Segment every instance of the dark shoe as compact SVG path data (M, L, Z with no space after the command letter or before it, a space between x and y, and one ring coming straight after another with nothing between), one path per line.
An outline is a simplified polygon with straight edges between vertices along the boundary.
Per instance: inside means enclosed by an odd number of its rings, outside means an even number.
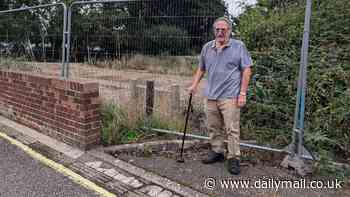
M231 174L236 175L240 174L240 162L239 160L234 158L230 158L229 160L228 158L227 165L227 169Z
M217 153L213 151L211 151L208 153L208 157L202 160L202 163L205 164L211 164L216 162L220 162L224 161L224 155L221 153Z

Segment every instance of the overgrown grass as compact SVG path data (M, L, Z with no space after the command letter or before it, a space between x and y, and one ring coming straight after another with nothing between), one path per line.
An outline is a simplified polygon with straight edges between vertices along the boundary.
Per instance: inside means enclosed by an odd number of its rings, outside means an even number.
M102 142L104 145L108 145L126 143L136 139L137 137L137 132L134 130L138 127L133 124L128 116L126 111L116 105L111 103L103 104L101 108L102 122Z
M0 69L3 70L17 71L28 72L41 72L41 68L34 62L31 63L27 62L26 58L22 57L12 58L14 57L0 57Z
M105 67L119 70L122 69L132 69L145 71L156 74L170 74L188 76L192 76L198 64L198 60L196 56L170 56L166 55L156 56L149 56L137 54L129 58L124 57L119 60L105 61L94 61L94 65L98 67Z
M166 118L156 114L152 116L147 118L141 115L132 113L125 108L113 103L106 103L101 107L102 121L102 143L105 145L112 145L130 143L141 141L149 138L166 137L165 135L160 133L154 132L146 128L154 128L171 130L175 130L179 131L183 127L183 122L182 120Z
M145 119L145 127L161 129L169 130L173 130L178 131L182 129L183 125L183 121L176 118L172 119L170 118L166 118L159 115L153 115L152 117L148 118Z

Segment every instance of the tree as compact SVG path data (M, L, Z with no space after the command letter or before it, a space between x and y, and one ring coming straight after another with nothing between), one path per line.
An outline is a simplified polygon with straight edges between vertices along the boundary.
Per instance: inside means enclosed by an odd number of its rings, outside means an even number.
M116 3L111 3L82 5L77 5L73 7L71 45L72 54L76 54L76 60L82 61L85 55L94 53L96 57L101 56L109 58L116 55L140 53L156 55L157 54L188 55L192 53L198 53L204 43L212 38L212 24L215 18L227 14L227 8L222 0L153 0L151 1L144 1ZM46 59L48 51L57 51L51 57L55 59L59 59L62 43L62 30L63 10L56 8L47 8L24 12L7 14L12 17L7 17L0 19L0 33L2 39L8 35L12 35L11 40L17 44L18 55L26 53L24 49L34 45L34 55L37 60ZM48 3L53 3L53 0L7 0L5 3L0 5L4 9L10 5L14 8L18 8L24 6L31 6ZM67 5L71 4L72 0L64 0ZM21 43L26 43L26 47L20 47Z
M74 51L86 51L82 53L87 53L88 45L93 45L95 47L103 48L104 53L111 54L115 54L114 51L119 50L116 54L125 53L163 54L181 55L188 54L192 52L198 53L205 42L211 39L212 25L213 21L218 17L227 14L227 9L222 0L180 0L176 1L166 0L155 0L151 1L129 2L111 4L102 4L76 7L74 11L73 35L74 39L75 46ZM118 40L118 44L109 44L111 39Z
M63 9L59 6L54 7L50 7L10 13L4 14L0 21L0 35L7 35L2 37L1 41L10 45L11 47L11 53L15 56L25 56L30 59L43 60L47 60L47 53L51 52L51 59L57 60L59 58L62 44L57 44L62 42L62 31ZM8 8L13 8L30 7L41 4L49 4L54 2L52 0L36 1L18 0L6 1Z

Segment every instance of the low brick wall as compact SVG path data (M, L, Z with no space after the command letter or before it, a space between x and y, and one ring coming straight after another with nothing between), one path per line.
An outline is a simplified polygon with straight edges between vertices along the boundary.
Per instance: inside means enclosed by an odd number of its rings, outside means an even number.
M30 127L42 133L69 144L83 149L87 149L95 145L100 143L101 117L99 112L99 108L101 104L99 97L99 90L98 83L85 82L81 81L63 80L55 78L28 74L4 71L0 71L0 113L5 116L20 123Z

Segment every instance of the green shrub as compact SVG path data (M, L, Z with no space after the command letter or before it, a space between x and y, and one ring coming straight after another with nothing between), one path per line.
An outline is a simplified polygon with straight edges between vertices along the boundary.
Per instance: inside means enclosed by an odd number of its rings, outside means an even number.
M303 32L305 1L297 1L284 4L272 4L271 1L261 0L257 6L249 8L238 20L237 34L246 44L254 59L254 68L255 82L251 83L249 90L250 101L247 108L242 112L242 135L256 138L259 143L284 146L290 143L293 125L297 88L297 81L299 70L301 43ZM331 158L350 158L350 59L349 55L350 41L350 35L349 26L350 22L349 1L345 0L334 1L330 0L324 0L318 5L313 0L313 10L311 22L307 87L305 109L305 143L312 151L326 155L335 155ZM323 153L327 149L327 154Z
M136 140L138 137L138 133L134 130L137 128L130 124L130 119L128 116L127 112L120 107L115 104L109 103L102 105L101 109L102 121L102 142L104 145L121 144Z

